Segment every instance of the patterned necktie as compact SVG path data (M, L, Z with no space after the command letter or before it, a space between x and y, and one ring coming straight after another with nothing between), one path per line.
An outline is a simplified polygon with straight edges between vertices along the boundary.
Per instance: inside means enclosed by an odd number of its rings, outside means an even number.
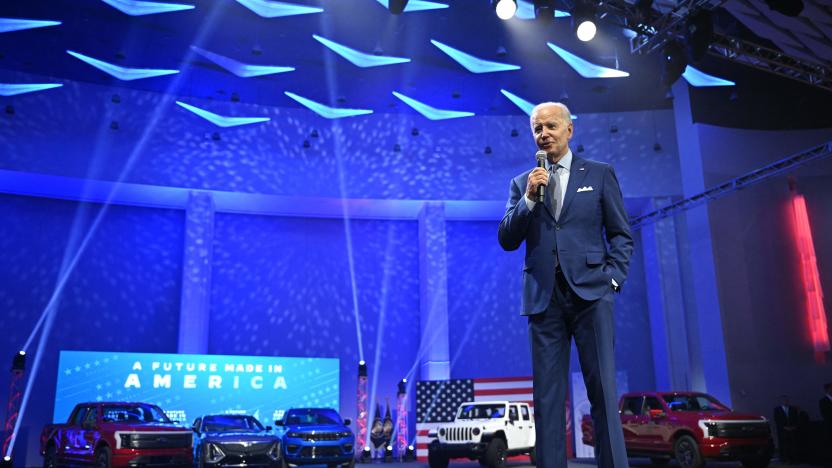
M558 164L552 168L550 177L551 193L552 206L554 207L556 221L559 218L563 204L560 186L559 171L562 167Z

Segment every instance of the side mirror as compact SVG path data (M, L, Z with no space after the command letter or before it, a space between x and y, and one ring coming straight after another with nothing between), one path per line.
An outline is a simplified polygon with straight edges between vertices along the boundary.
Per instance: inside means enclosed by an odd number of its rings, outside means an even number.
M347 418L345 420L344 418L344 422L343 420L345 426L349 426L351 423L352 422L351 419Z
M281 420L277 420L274 422L275 426L284 426L284 422Z
M272 426L265 426L265 431L267 431L267 432L272 430L273 429Z

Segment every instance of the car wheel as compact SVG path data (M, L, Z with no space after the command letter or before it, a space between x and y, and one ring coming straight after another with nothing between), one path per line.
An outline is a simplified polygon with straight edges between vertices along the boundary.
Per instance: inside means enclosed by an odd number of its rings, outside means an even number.
M534 447L532 447L529 452L529 456L531 465L536 465L536 457L537 459L536 452L536 448Z
M57 456L56 449L55 445L50 443L47 447L44 455L43 468L57 468L58 465L57 460Z
M770 457L763 456L761 457L754 457L742 459L741 462L744 468L765 468L769 466L770 461Z
M704 462L695 439L688 435L683 435L678 438L674 446L674 454L677 461L682 468L700 468L704 466Z
M669 464L670 460L669 458L653 457L650 458L650 459L653 466L665 466Z
M500 438L494 438L489 443L483 457L486 465L491 468L503 468L505 464L506 454L506 442Z
M429 450L428 459L429 464L430 468L447 468L449 464L449 460L448 457L437 452Z
M110 468L110 448L104 447L99 449L96 453L95 458L95 468Z

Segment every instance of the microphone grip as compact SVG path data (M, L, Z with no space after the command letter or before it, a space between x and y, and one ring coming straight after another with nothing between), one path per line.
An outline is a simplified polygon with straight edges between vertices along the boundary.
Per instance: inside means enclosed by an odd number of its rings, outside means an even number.
M544 202L545 197L546 185L539 185L537 188L536 202L540 203ZM537 167L545 168L545 159L539 158L537 161Z

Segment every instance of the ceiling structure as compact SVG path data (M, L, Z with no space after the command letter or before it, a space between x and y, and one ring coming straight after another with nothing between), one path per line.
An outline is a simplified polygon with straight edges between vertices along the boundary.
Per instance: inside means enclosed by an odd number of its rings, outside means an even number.
M331 113L341 108L379 113L419 112L408 99L433 109L464 115L522 114L523 110L509 95L528 101L561 100L568 102L574 114L668 108L672 103L668 88L660 84L662 66L656 53L647 55L631 54L629 35L612 21L600 21L598 36L589 44L576 40L569 17L559 17L547 23L525 19L499 20L488 0L450 0L420 3L427 6L448 6L394 15L377 0L179 0L179 11L133 16L116 7L149 5L135 0L10 0L0 5L0 18L61 21L60 25L0 33L0 83L14 83L16 70L58 80L72 80L169 93L186 102L190 97L238 101L293 108L304 105L302 99L325 106ZM781 50L787 54L828 67L832 61L832 18L829 0L804 0L806 7L796 19L771 11L762 0L730 0L720 3L716 29ZM728 64L726 60L710 56L695 66L706 73L735 82L740 90L762 73L752 68ZM556 50L563 50L610 70L628 72L625 78L583 78ZM294 6L305 7L304 14L269 17L269 11ZM653 6L665 13L691 2L686 0L677 3L657 2ZM137 79L134 68L170 71ZM724 101L734 91L709 89L701 90ZM809 85L783 83L797 92L809 92ZM559 8L570 8L564 0Z

